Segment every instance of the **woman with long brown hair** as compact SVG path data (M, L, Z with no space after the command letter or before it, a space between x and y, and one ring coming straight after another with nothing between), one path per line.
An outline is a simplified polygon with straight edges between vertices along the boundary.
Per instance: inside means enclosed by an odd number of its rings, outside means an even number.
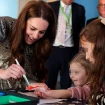
M23 87L25 86L24 81L22 78L22 75L25 74L31 82L36 82L34 81L41 82L45 82L47 75L47 69L46 69L44 64L48 57L51 51L52 47L51 47L53 42L55 38L56 28L56 21L54 13L52 9L46 2L39 0L31 0L31 1L27 3L21 12L18 18L15 23L13 30L13 32L10 39L10 54L11 54L8 60L8 62L9 66L4 70L4 68L0 68L0 79L1 83L0 85L2 89L13 87L11 88L17 88L17 86ZM16 58L19 62L21 66L17 65L15 61ZM15 79L10 79L13 78ZM5 79L5 84L4 82ZM17 82L15 81L18 80Z
M94 64L94 70L91 76L90 84L91 92L90 97L90 101L92 104L93 105L101 105L105 104L105 89L104 85L105 71L105 21L104 19L100 20L102 19L97 19L95 20L90 23L84 28L80 34L80 42L83 49L86 54L86 59L88 60Z

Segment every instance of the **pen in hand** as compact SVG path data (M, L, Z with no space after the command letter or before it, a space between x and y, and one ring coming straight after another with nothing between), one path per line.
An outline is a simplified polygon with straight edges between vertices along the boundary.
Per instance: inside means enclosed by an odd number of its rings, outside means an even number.
M27 85L29 86L30 84L25 74L23 74L23 77ZM20 65L17 59L15 59L17 65Z

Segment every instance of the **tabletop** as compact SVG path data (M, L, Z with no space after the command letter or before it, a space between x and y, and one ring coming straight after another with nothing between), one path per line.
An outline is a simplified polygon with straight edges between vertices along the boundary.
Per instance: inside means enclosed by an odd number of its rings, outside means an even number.
M38 99L40 100L38 105L88 105L86 101L84 100L78 99L74 99L68 98L70 99ZM34 93L33 95L33 92L30 92L26 93L22 93L22 94L34 97L36 97Z
M50 103L38 104L39 105L88 105L86 101L73 99L68 99L66 100L61 101L54 103Z

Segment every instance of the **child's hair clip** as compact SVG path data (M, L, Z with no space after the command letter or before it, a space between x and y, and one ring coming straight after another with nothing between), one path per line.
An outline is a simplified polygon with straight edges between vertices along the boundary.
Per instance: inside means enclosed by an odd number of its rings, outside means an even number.
M101 24L102 22L105 26L105 19L101 19Z

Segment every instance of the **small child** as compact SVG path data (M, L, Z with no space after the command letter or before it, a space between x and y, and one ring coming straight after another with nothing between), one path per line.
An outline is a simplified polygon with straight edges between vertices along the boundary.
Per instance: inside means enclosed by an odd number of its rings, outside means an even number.
M85 59L85 53L81 52L80 53L76 55L72 61L70 63L70 78L71 78L73 82L75 87L71 87L67 89L55 90L50 90L45 87L41 86L40 86L36 88L35 87L35 91L34 93L38 96L42 97L43 98L50 98L48 97L53 98L70 98L85 99L89 96L90 90L89 85L90 75L92 71L93 67L93 66L89 61Z

